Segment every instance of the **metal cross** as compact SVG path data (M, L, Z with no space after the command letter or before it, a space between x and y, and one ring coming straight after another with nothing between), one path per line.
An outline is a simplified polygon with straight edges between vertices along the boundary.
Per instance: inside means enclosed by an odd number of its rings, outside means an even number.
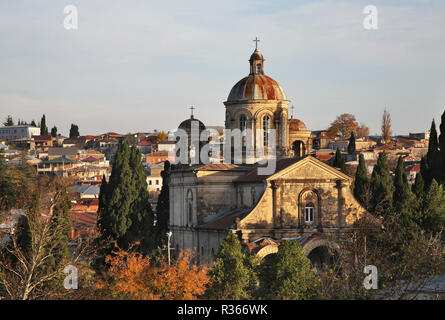
M260 41L257 37L253 40L256 44L255 43L256 47L255 49L257 49L258 42L260 42Z
M291 106L292 114L292 119L294 116L294 109L295 109L294 105Z
M193 118L193 110L196 109L192 106L188 109L191 109L191 115Z

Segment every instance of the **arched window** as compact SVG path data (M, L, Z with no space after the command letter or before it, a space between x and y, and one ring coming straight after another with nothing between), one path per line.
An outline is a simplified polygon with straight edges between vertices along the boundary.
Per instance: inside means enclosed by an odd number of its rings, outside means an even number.
M192 224L193 218L193 195L192 190L189 189L187 193L187 211L188 223L191 224Z
M192 223L192 204L190 201L188 204L188 219L189 223Z
M304 209L304 215L305 223L314 223L314 217L315 209L313 203L307 203Z
M241 132L243 132L246 128L246 117L245 115L241 115L239 119L239 127Z
M268 145L268 141L270 126L270 117L267 115L266 114L263 118L263 145L266 146Z

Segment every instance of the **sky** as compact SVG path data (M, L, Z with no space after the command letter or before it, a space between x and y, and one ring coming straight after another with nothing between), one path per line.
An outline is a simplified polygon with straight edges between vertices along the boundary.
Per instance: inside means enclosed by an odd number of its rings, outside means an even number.
M294 107L294 116L302 120L311 131L325 129L341 113L350 113L369 127L371 134L379 134L383 111L386 107L391 115L393 133L400 134L428 131L433 117L438 125L445 107L445 0L375 0L299 1L270 0L220 1L170 0L160 1L134 0L118 1L76 0L58 1L0 0L0 121L12 114L14 120L38 121L45 114L48 127L57 126L60 134L68 135L70 123L77 124L82 135L113 131L121 133L174 129L190 115L189 106L195 105L195 116L208 125L224 125L225 102L233 85L249 73L249 58L255 47L254 38L260 38L259 48L266 60L264 66L265 73L279 83ZM72 4L78 9L78 30L64 29L64 6ZM365 30L363 8L374 4L378 10L378 30Z

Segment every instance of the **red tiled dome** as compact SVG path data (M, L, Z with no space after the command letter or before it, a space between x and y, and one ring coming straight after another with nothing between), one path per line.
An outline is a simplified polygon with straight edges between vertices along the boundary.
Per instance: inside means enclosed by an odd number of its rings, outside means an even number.
M283 90L279 84L273 79L265 75L251 74L244 78L237 83L231 90L227 101L250 100L287 100Z
M289 120L289 131L303 131L307 130L306 126L305 125L302 121L298 119L293 119L293 118Z

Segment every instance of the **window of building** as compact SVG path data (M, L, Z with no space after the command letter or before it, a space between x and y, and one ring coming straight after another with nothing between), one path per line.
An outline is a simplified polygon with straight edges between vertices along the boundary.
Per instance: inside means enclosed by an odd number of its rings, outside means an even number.
M270 117L267 115L263 117L263 138L264 146L267 146L268 144L269 133L270 125Z
M159 185L159 180L156 180L156 185Z
M187 193L187 216L189 224L192 224L193 210L193 195L191 190L189 189Z
M311 203L310 203L305 206L304 211L305 222L308 223L313 223L314 221L314 214L315 210L314 209L314 205Z
M149 180L149 185L152 185L152 180Z
M243 115L241 115L240 118L240 130L243 131L246 129L246 117Z
M259 73L261 72L261 64L257 64L256 67L256 72Z

